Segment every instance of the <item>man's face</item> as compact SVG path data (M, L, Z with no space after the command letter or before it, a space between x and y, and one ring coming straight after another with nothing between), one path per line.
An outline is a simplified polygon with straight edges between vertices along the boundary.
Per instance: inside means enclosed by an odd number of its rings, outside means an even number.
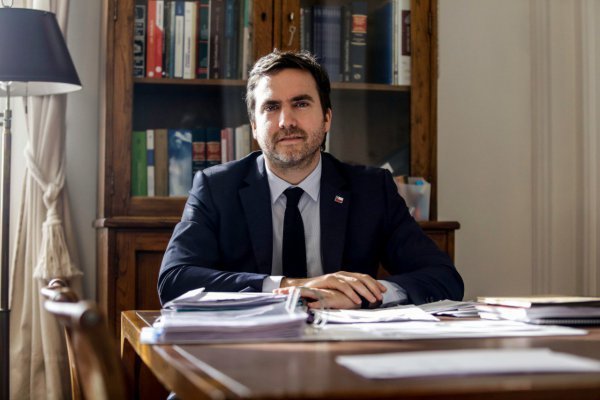
M315 80L309 72L295 69L285 69L272 75L262 77L255 89L255 119L252 123L253 135L258 142L264 154L273 166L281 168L295 168L310 165L319 152L321 144L330 127L331 117L331 110L328 110L324 118Z

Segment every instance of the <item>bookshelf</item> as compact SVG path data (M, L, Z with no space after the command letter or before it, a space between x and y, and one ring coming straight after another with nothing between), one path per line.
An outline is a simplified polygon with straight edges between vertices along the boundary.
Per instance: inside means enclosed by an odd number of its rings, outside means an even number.
M195 79L134 77L133 62L134 11L137 0L104 0L102 47L105 59L103 72L98 203L98 217L94 224L97 231L97 297L116 336L120 331L120 312L129 309L154 309L159 307L156 291L156 279L163 253L174 225L178 222L185 202L185 197L152 196L131 196L131 161L132 131L153 128L180 127L210 124L220 127L241 125L248 122L244 103L245 81L241 79ZM421 176L432 183L431 221L421 224L427 233L452 256L454 251L454 231L460 227L457 222L436 222L436 81L437 77L436 20L436 0L411 0L411 85L398 85L364 82L332 82L333 125L329 141L329 150L343 161L380 165L403 146L403 161L411 175ZM336 5L347 4L349 0L308 1L292 0L253 0L251 18L253 25L252 60L277 48L284 50L300 48L301 39L297 29L292 36L290 26L300 24L301 9L323 3ZM368 0L369 11L390 0Z

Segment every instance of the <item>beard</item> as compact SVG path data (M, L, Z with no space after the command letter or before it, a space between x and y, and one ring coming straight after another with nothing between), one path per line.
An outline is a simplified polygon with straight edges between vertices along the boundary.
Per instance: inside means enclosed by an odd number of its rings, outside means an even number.
M262 147L263 152L268 159L276 166L283 169L300 168L309 165L319 151L325 136L325 122L321 127L310 134L299 128L284 129L280 130L271 136ZM302 139L302 142L291 145L278 145L280 141L287 138L295 138Z

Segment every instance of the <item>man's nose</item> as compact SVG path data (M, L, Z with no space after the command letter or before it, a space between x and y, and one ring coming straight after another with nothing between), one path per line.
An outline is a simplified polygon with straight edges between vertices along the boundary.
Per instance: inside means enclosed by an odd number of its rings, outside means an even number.
M281 110L279 117L279 127L287 129L292 128L297 126L297 122L295 116L294 110L290 107L282 107Z

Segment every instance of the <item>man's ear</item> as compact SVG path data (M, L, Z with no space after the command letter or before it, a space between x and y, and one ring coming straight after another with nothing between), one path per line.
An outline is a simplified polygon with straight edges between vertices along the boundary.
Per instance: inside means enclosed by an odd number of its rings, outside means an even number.
M330 108L328 108L326 112L324 117L325 129L326 132L329 132L331 124L332 118L332 109Z
M250 123L252 131L253 138L256 140L257 139L256 130L256 125L254 121L250 121Z

